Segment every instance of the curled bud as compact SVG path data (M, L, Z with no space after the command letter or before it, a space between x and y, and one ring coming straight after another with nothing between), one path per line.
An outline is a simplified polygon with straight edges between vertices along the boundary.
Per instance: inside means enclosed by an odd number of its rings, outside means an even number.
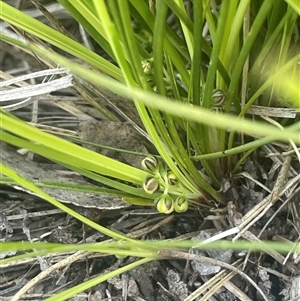
M153 177L148 177L144 180L143 184L143 188L145 192L149 194L153 194L155 192L159 189L159 184L158 179L157 179Z
M144 170L151 173L156 173L158 169L158 162L156 158L152 156L147 156L142 160L141 165L143 169Z
M225 95L223 91L219 89L214 89L212 93L213 105L216 106L221 106L223 103L225 99Z
M177 185L179 183L178 179L172 171L169 171L167 174L168 183L171 185Z
M162 196L155 200L155 205L158 211L161 213L169 214L174 211L174 202L172 198L168 195L167 194L163 194Z
M178 196L180 197L177 197L174 203L174 208L177 213L182 213L188 210L189 203L187 199L183 196Z

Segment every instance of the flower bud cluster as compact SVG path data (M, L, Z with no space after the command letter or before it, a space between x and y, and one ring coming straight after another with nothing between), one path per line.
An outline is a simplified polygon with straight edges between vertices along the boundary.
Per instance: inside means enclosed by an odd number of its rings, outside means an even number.
M177 187L179 192L181 189L181 185L178 179L175 174L171 171L167 169L166 165L152 156L147 156L142 160L141 165L143 169L151 174L145 178L143 184L143 188L146 193L151 194L155 193L161 189L164 189L164 193L154 200L154 204L159 212L163 213L168 214L174 211L179 213L184 212L188 209L189 203L187 198L182 194L181 194L174 199L169 193L169 187Z

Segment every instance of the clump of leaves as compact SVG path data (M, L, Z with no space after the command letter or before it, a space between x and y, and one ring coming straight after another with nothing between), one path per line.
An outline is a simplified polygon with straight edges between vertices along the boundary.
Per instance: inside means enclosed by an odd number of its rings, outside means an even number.
M265 141L260 139L243 143L245 137L234 130L260 135L272 133L271 127L243 122L246 112L254 103L264 108L272 104L275 95L277 99L283 98L278 104L295 102L298 96L296 92L288 95L280 89L274 89L276 81L280 76L289 75L295 79L299 57L295 35L299 18L293 7L283 2L273 3L265 1L256 6L248 2L238 3L226 1L219 5L214 2L198 3L175 1L159 1L154 6L145 1L132 1L97 1L87 4L81 1L59 1L83 27L97 46L104 50L111 59L105 59L73 40L58 22L50 14L45 12L55 29L43 24L3 3L2 19L34 36L40 46L44 47L43 40L81 59L93 67L91 74L79 71L81 67L66 60L59 61L58 57L46 50L37 50L33 44L22 44L2 33L2 40L35 50L37 54L64 64L86 81L96 78L91 81L99 87L114 91L126 97L130 91L142 123L159 155L164 168L152 178L128 167L122 166L127 176L122 176L118 173L96 170L100 173L141 184L147 193L161 190L163 199L161 202L158 195L152 196L160 211L169 213L176 209L180 211L187 209L185 199L196 202L209 198L222 203L222 197L218 192L223 177L233 171L237 171L245 158ZM170 99L164 110L155 99L163 99L162 96ZM187 112L176 113L168 106L194 109ZM117 81L127 84L127 92L117 89ZM170 171L176 180L176 185L170 184L166 175ZM229 117L225 114L234 112L238 119L232 118L232 122L228 124ZM106 84L97 70L109 76ZM277 70L272 75L265 72L260 75L260 70L272 70ZM242 160L237 160L233 155L243 152ZM140 179L136 181L129 175L130 171ZM146 94L151 97L145 103L141 102ZM279 139L286 139L285 134L280 132ZM155 98L152 91L161 96ZM179 202L185 206L173 206ZM88 88L84 92L92 94ZM191 119L193 112L197 117ZM269 53L272 48L272 59Z

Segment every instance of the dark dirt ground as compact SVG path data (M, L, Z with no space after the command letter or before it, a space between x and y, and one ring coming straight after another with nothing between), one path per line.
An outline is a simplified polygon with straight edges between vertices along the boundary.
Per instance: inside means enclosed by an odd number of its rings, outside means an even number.
M287 156L291 157L291 163L284 180L284 189L279 198L241 237L251 241L260 240L299 242L300 232L300 217L299 163L294 152L286 153L289 149L287 145L274 143L262 147L243 164L243 169L237 174L224 180L222 191L228 204L209 210L194 208L182 214L161 215L152 208L143 208L126 204L119 197L72 194L66 191L46 189L48 193L64 202L73 209L102 225L144 240L175 238L204 239L238 226L246 215L272 200L272 192ZM250 282L239 274L230 274L231 270L204 262L199 262L192 256L187 259L171 259L152 262L109 280L75 296L70 300L134 300L159 301L200 300L205 295L210 301L253 300L263 300L262 296ZM74 253L52 254L36 258L0 265L0 300L11 300L25 285L37 280L18 300L41 300L109 271L133 262L136 258L121 258L93 253ZM0 242L27 241L35 241L69 243L99 242L104 241L107 237L89 228L43 200L13 185L0 185ZM204 251L186 250L186 254L202 256L227 263L239 268L257 284L268 300L277 301L300 300L299 276L300 272L300 255L291 251L290 255L268 252L257 253L225 251ZM70 88L50 95L46 95L39 100L38 115L39 124L69 130L74 137L78 135L78 126L82 121L93 120L102 120L103 116L89 106ZM20 155L15 148L1 143L1 162L14 168L20 174L36 181L43 175L43 179L58 179L93 185L84 178L35 155L32 160L28 154ZM0 60L2 71L14 76L43 69L33 56L25 55L8 45L2 44ZM32 104L13 112L20 118L30 122L32 116ZM0 251L1 258L16 255L14 251L8 253ZM42 271L49 271L46 277L38 281ZM107 141L104 134L104 140L98 141L114 144L114 140ZM57 263L63 263L60 267L53 269ZM70 103L75 110L70 112ZM287 183L294 184L287 188ZM126 161L131 159L117 158ZM234 234L226 238L232 239ZM120 122L125 121L119 116ZM112 98L117 103L118 99Z

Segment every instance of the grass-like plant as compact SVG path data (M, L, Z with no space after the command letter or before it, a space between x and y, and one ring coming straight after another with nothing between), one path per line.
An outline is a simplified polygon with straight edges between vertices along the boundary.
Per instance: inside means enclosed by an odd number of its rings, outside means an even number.
M242 168L242 164L258 147L276 140L300 144L300 121L292 124L283 118L276 118L283 128L279 129L263 120L251 120L247 114L253 104L266 112L269 107L286 108L300 106L299 81L299 20L300 8L296 0L278 1L187 1L192 8L188 13L183 0L148 1L144 0L95 1L61 0L59 2L85 30L98 48L104 51L108 58L104 58L72 38L52 15L44 11L51 25L46 25L1 1L1 19L13 26L17 32L25 32L26 39L21 41L4 33L0 33L1 40L22 49L31 51L50 66L64 66L74 77L74 88L91 98L95 92L111 91L123 97L124 101L134 102L136 112L156 151L142 160L141 170L96 153L63 139L41 131L1 110L1 140L32 151L119 191L126 201L136 204L155 206L161 213L185 212L191 204L207 207L217 204L224 206L227 201L220 192L222 179ZM142 252L132 253L129 248L119 254L116 246L101 251L121 255L132 255L148 258L139 264L158 257L155 250L147 251L142 242L133 240L108 230L86 219L41 191L38 187L17 175L3 165L1 173L98 230L116 239L130 240L132 248L138 244ZM71 293L66 291L60 300L68 298ZM167 22L171 15L175 22ZM98 108L108 115L104 108ZM87 287L80 286L79 291ZM40 7L36 1L31 2Z

